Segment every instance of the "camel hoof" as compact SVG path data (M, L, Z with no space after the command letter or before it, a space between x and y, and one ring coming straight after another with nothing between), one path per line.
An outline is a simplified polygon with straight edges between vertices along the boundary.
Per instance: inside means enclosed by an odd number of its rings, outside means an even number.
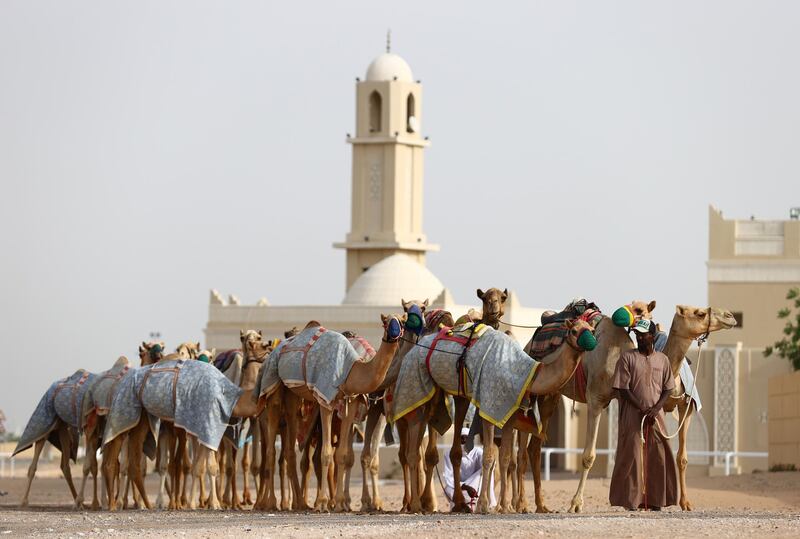
M451 512L456 513L472 513L472 511L470 507L466 503L462 503L460 504L456 504L451 510Z
M483 503L479 502L477 508L477 512L481 514L487 514L491 513L491 510L488 504L489 503Z
M101 510L101 506L99 502L96 500L94 500L92 504L90 509L93 511L97 511Z
M25 508L29 506L29 503L27 499L20 501L20 506L21 508Z
M537 506L536 513L544 514L548 514L554 512L550 510L550 509L543 505L539 506Z
M693 509L693 505L687 500L683 500L680 504L681 509L685 511L692 511Z

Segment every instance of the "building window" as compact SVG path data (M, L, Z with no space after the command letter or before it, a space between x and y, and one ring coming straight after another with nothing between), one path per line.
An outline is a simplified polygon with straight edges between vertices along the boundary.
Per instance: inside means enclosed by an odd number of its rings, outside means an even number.
M743 326L743 312L732 312L733 316L737 323L736 329L741 329Z
M407 98L407 107L406 130L409 133L414 133L418 131L417 120L415 114L415 99L413 93L410 93Z
M377 133L381 131L382 109L382 99L380 93L373 91L369 99L369 127L371 133Z

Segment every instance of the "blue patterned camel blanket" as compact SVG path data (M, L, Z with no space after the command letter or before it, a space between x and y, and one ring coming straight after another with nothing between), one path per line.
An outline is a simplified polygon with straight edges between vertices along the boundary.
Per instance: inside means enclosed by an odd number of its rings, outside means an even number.
M103 416L108 414L112 404L113 396L117 387L121 381L131 370L128 364L119 364L106 371L98 374L94 384L90 387L84 402L84 410L83 414L85 423L89 415L93 412L97 415Z
M41 439L47 437L52 444L61 449L57 436L50 436L59 419L79 432L82 428L82 414L84 397L97 376L82 369L70 376L55 382L50 386L38 404L25 428L12 456L26 449Z
M161 420L172 422L178 427L197 437L199 442L213 450L217 450L235 405L242 394L242 389L231 382L214 366L201 361L180 359L176 360L163 360L155 364L131 370L121 381L113 397L112 407L107 417L103 444L107 443L136 426L144 409L148 414L150 430L157 441Z
M288 388L306 386L312 391L320 405L332 410L331 404L337 396L340 387L345 381L354 363L358 361L366 362L374 358L375 352L368 342L356 336L358 350L344 335L334 331L330 331L321 326L313 326L305 329L295 336L280 343L269 356L254 391L257 398L264 398L273 393L281 382Z
M480 416L501 428L519 408L527 388L533 379L540 363L526 354L515 340L502 332L489 328L478 338L467 343L466 338L448 333L450 328L445 328L437 334L425 336L404 358L393 393L392 411L390 421L395 421L426 403L433 397L437 386L452 395L465 394L479 410ZM465 359L466 372L457 372L457 362L466 344L468 348Z

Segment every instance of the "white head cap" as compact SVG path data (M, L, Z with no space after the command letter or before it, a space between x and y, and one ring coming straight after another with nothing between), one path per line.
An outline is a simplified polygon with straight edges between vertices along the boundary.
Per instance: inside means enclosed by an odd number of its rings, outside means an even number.
M470 427L462 427L461 432L461 436L469 436L470 429L468 428Z

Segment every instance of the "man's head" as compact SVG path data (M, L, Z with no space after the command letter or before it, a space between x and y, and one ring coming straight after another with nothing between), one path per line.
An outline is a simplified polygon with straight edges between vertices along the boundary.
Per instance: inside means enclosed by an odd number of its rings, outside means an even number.
M645 319L640 319L631 327L631 331L636 335L638 350L644 353L649 353L653 350L657 329L656 323L651 320Z
M461 430L460 439L461 437L461 442L462 446L466 444L469 435L470 429L467 427L463 427Z

